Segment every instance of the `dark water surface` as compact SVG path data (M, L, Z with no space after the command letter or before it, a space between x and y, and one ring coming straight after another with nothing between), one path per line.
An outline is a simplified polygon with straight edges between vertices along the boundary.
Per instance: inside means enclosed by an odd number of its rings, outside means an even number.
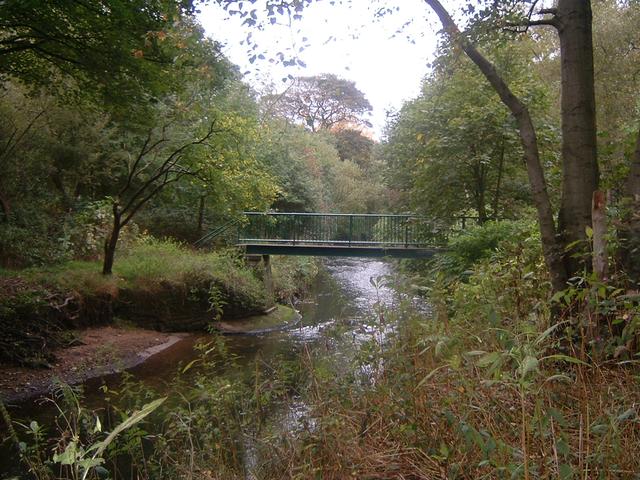
M381 260L337 258L326 260L306 299L296 305L303 318L293 329L256 335L236 335L225 337L225 343L230 354L238 358L233 369L251 368L258 357L266 362L280 358L295 358L304 347L329 346L330 355L352 357L360 344L376 336L381 342L393 326L381 324L378 313L383 306L387 310L392 310L399 300L394 290L387 286L394 283L390 278L394 273L393 264ZM211 336L204 335L189 337L151 357L142 364L129 371L133 376L161 392L168 389L167 383L174 377L178 368L196 358L198 354L194 347L199 342L209 340ZM46 424L56 415L53 405L34 400L19 405L11 406L11 411L15 418L24 418ZM116 388L121 379L118 374L91 380L84 385L84 405L88 408L101 408L104 404L104 395L100 389L103 384ZM278 405L271 420L286 429L295 429L295 423L303 420L305 405L293 398L287 405ZM10 448L0 449L0 479L8 478L17 472L13 465L18 461ZM259 459L253 458L251 445L245 445L248 478L253 478L250 472ZM345 366L350 364L345 357Z

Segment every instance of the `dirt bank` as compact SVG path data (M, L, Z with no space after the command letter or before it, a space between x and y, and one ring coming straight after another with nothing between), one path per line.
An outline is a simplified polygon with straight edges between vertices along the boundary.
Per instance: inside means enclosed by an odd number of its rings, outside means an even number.
M157 353L169 347L190 334L184 333L167 333L137 328L126 328L110 326L88 328L79 332L77 345L54 352L55 362L48 368L37 369L22 367L0 365L0 394L4 401L10 402L27 398L48 392L55 378L71 384L79 383L87 379L121 371L135 366Z

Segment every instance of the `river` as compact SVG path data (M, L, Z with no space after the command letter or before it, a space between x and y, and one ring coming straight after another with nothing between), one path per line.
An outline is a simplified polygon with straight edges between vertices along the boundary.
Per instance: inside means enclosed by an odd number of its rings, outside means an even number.
M392 312L400 297L389 285L393 285L394 268L392 263L373 259L330 258L323 261L324 265L306 297L297 306L302 318L295 328L256 335L234 335L225 337L226 353L234 359L233 369L250 369L258 360L267 364L283 358L295 359L306 349L321 349L346 368L355 368L353 360L361 345L372 340L378 345L383 345L386 337L395 327L394 321L387 321L387 313ZM197 343L208 340L208 336L191 336L154 356L129 372L138 380L160 392L169 390L167 383L174 375L179 364L184 366L197 357L194 347ZM305 422L306 405L293 395L286 401L270 406L268 421L272 427L292 431ZM84 385L84 404L91 408L100 408L104 401L104 395L100 388L104 384L116 389L121 376L115 375L107 378L91 380ZM30 402L20 406L13 414L22 418L33 419L46 424L55 413L50 405ZM260 478L253 474L260 461L250 441L245 441L243 457L247 479ZM0 458L0 478L19 473L13 466L16 458L7 458L7 447ZM375 378L376 370L384 367L360 362L357 367L362 370L362 378ZM220 375L228 374L223 365L217 371Z

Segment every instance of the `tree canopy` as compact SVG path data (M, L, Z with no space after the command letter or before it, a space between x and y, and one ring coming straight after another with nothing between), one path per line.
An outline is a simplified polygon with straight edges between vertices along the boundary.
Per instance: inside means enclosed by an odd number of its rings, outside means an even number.
M295 78L291 86L281 93L266 96L263 101L267 110L275 112L292 121L298 122L314 132L321 130L329 130L339 125L370 125L365 116L373 109L365 96L356 86L354 82L340 78L333 74L321 75Z
M433 73L425 80L422 94L416 99L406 104L389 128L385 145L385 157L389 164L391 177L411 193L410 207L431 217L450 222L458 215L476 216L481 224L490 219L511 217L530 202L524 169L521 162L522 151L518 141L516 127L507 110L471 63L463 57L459 57L449 50L445 50L437 60ZM527 60L523 54L526 46L493 47L492 56L508 75L512 84L518 84L519 91L526 91L540 112L546 106L544 89L536 87L535 79L522 66Z
M160 0L151 2L144 0L124 2L106 0L98 2L77 0L64 2L27 0L8 0L0 3L0 78L18 80L32 89L46 88L67 99L94 98L101 103L130 106L169 93L183 79L175 76L177 70L185 70L181 66L215 66L221 58L220 54L208 46L200 30L191 17L196 11L192 0Z

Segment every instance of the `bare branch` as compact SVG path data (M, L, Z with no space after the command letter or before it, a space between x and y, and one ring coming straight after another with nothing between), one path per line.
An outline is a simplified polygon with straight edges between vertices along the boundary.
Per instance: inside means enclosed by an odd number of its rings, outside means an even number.
M145 195L145 192L164 176L166 181L167 175L176 172L175 168L182 157L184 152L191 147L197 145L206 145L207 140L215 134L225 131L221 129L215 130L215 120L209 126L207 133L199 139L184 144L175 150L157 167L155 171L133 194L121 211L123 213L130 211L136 212L140 207L136 205L136 200ZM138 164L146 154L153 150L148 148L142 148L148 152L137 159ZM124 194L131 184L128 184L121 194ZM188 169L180 169L185 172ZM151 190L157 193L157 189Z
M46 111L42 110L33 118L18 136L16 139L15 136L18 130L16 128L10 137L3 150L0 154L0 160L8 157L31 129L35 123ZM12 144L11 142L15 138Z

